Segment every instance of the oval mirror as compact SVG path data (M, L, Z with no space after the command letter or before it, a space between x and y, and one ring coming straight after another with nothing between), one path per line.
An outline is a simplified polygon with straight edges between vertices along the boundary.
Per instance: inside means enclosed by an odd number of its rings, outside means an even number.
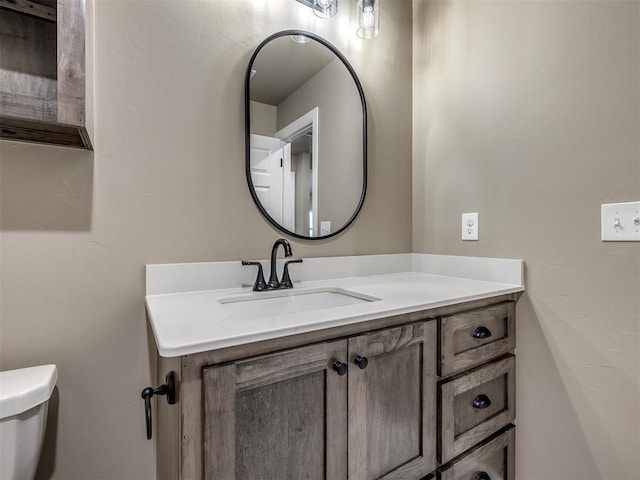
M367 120L365 99L361 84L346 58L331 44L317 35L305 31L289 30L271 35L258 46L251 59L247 70L245 89L246 141L246 174L250 192L260 211L275 227L294 237L316 239L331 237L346 229L355 219L362 206L366 192L367 170Z

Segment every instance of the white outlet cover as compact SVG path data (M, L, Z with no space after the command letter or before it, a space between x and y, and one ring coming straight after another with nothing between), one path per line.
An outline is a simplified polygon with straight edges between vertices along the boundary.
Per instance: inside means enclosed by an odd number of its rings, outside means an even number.
M321 221L320 224L320 235L323 236L329 235L331 232L331 222L329 221Z
M478 233L479 227L478 213L462 213L462 240L469 241L477 241L479 238Z
M601 204L601 237L602 241L640 241L640 202L624 202L626 203Z

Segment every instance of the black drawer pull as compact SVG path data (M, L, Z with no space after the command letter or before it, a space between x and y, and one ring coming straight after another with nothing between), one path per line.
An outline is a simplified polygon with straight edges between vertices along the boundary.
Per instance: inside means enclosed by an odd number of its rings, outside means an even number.
M354 359L354 363L361 369L365 369L368 365L368 361L367 357L357 355Z
M335 361L332 366L333 370L336 371L339 376L344 376L347 372L347 364L339 361Z
M476 328L475 330L472 334L472 337L476 339L485 339L491 337L492 335L491 331L487 328L483 326Z
M484 409L488 408L491 404L491 401L489 397L483 394L479 395L474 399L472 404L473 408L480 409Z
M473 480L491 480L491 478L488 473L487 473L483 471L476 474L476 475Z

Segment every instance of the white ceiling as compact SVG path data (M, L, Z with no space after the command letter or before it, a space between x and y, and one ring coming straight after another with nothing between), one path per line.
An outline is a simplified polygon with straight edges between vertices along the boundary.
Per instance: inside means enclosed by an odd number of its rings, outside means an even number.
M286 98L317 73L336 57L327 47L313 40L304 44L297 43L289 37L279 37L263 47L254 61L253 68L256 72L251 81L250 90L252 100L271 105L278 105Z

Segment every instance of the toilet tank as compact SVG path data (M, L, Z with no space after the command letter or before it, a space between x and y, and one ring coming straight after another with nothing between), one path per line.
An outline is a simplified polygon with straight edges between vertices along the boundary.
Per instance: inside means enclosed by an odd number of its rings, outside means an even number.
M32 479L36 472L43 441L47 415L47 405L57 379L57 369L55 365L44 365L39 366L0 372L0 446L0 479Z

